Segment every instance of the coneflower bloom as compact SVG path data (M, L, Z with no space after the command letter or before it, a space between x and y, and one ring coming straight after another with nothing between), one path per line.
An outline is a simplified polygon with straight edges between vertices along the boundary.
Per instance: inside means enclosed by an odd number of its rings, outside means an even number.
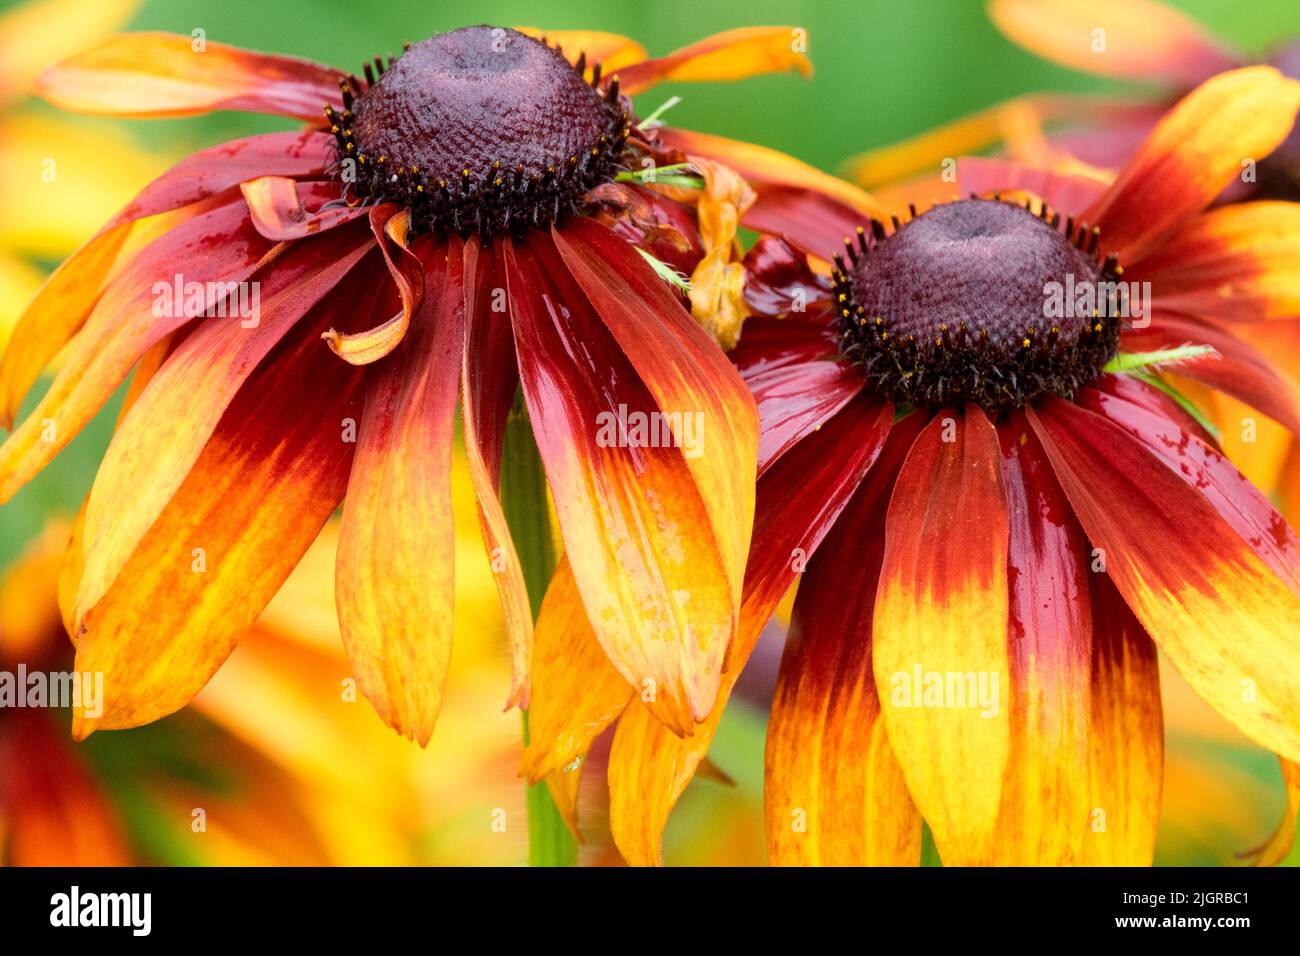
M128 116L167 116L237 108L305 121L308 128L232 141L193 155L152 184L55 273L22 319L0 364L0 401L7 423L49 359L69 343L50 390L0 449L0 500L8 499L87 423L134 367L133 395L87 500L74 549L83 566L68 604L79 669L105 672L108 696L101 717L76 716L73 733L137 725L178 709L205 684L286 577L331 513L344 503L336 587L343 638L360 686L387 723L424 742L435 724L450 647L453 580L449 468L458 395L471 470L512 636L516 677L510 700L524 703L532 623L522 573L497 494L505 421L520 385L554 498L569 561L608 653L629 678L654 682L659 716L683 732L710 712L735 626L751 520L757 423L752 397L663 275L690 271L708 257L700 234L710 213L640 184L657 151L626 98L664 79L719 80L808 65L789 28L738 29L650 61L631 40L606 34L552 33L547 43L519 31L479 26L438 35L365 67L363 78L304 61L158 34L124 35L47 70L39 84L46 98L71 109ZM664 441L603 440L602 419L667 421ZM703 419L696 448L682 448L682 416Z
M1214 215L1200 213L1237 171L1241 154L1263 156L1285 136L1300 98L1300 85L1267 68L1251 68L1212 79L1171 112L1109 188L989 160L965 166L961 185L975 195L889 222L870 221L838 248L801 249L778 237L763 238L748 254L750 317L732 357L759 402L761 427L756 517L738 642L726 689L778 599L803 571L767 735L766 806L769 855L777 863L915 864L926 820L945 863L1150 863L1159 808L1162 750L1157 645L1202 697L1252 738L1292 762L1300 757L1300 555L1292 528L1222 454L1192 405L1132 353L1193 356L1180 371L1242 395L1294 429L1300 425L1294 386L1262 371L1250 350L1217 334L1206 318L1222 300L1205 292L1259 265L1248 245L1225 242ZM654 862L667 812L707 750L715 721L681 741L656 727L633 702L620 719L610 759L611 821L620 847L633 862ZM592 723L614 710L613 674L596 670L566 679L589 690L572 714L534 746L526 770L547 772L588 739ZM1117 296L1119 283L1150 283L1153 299L1142 309L1077 296L1081 290ZM553 638L545 611L538 627L540 665ZM1270 205L1237 207L1266 230ZM1073 308L1059 309L1058 292L1074 286ZM834 263L829 276L812 268L809 256ZM1196 342L1220 350L1213 359L1197 354ZM593 713L587 700L604 697L605 714Z

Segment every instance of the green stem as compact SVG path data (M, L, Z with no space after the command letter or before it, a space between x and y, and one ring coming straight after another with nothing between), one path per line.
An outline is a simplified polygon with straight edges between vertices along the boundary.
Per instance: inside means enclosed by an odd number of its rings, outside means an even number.
M502 461L501 488L502 505L521 564L534 620L538 617L543 596L557 561L551 528L546 479L527 415L520 397L516 396L515 404L507 420ZM576 844L553 801L546 782L527 786L526 800L529 840L529 862L531 866L573 866L576 862ZM529 743L528 715L525 710L522 714L522 733L525 746Z

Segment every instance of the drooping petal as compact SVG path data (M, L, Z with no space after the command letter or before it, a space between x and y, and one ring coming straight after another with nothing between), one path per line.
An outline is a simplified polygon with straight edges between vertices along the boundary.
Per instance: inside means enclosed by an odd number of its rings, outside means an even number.
M576 63L579 56L584 56L589 79L595 64L600 63L605 75L609 75L628 65L646 60L646 51L640 43L628 37L608 32L580 30L544 30L533 27L514 27L517 31L544 41L561 51L571 63Z
M921 822L888 739L872 667L872 620L884 546L885 510L897 473L883 468L871 471L809 564L798 590L768 725L764 795L769 861L775 865L912 866L920 862Z
M1091 807L1088 775L1079 771L1089 760L1089 739L1093 621L1088 591L1087 542L1024 415L1013 414L998 429L1001 451L1001 467L1009 518L1008 558L1009 612L1007 639L1010 659L1005 700L1011 719L1010 750L994 842L995 860L1002 865L1074 865L1079 862Z
M43 71L36 84L42 96L66 110L121 116L150 117L184 116L216 110L241 110L282 116L321 125L326 103L342 109L339 82L346 75L341 71L297 58L252 52L213 42L165 33L139 33L114 36Z
M874 668L891 744L906 777L908 789L932 829L943 861L954 866L990 860L997 849L992 844L1010 752L1010 710L995 697L1008 682L1008 514L996 431L982 411L970 405L964 412L940 411L917 440L903 466L889 507L884 557L874 617Z
M302 317L345 277L369 249L368 235L356 229L331 234L314 243L299 245L280 258L261 281L257 307L205 319L164 363L119 426L95 478L88 503L84 532L84 564L77 601L77 618L104 595L150 529L184 483L233 399L260 364Z
M343 360L355 365L371 364L389 355L403 340L424 295L424 271L418 257L413 254L408 244L409 211L390 204L369 207L369 219L371 230L384 258L401 303L401 308L393 316L369 329L355 332L340 332L332 327L322 335L330 349ZM390 249L389 242L397 247L396 257Z
M1147 257L1128 270L1152 282L1153 306L1158 313L1166 310L1220 320L1251 321L1300 318L1300 206L1290 202L1262 201L1221 206L1191 220Z
M463 359L464 285L462 242L455 238L424 252L431 287L402 347L367 375L365 403L344 509L337 561L336 592L343 640L358 685L387 724L424 746L431 737L440 707L453 634L454 546L450 471L459 367Z
M353 452L343 419L359 415L361 373L319 347L318 330L308 323L295 331L276 361L263 365L236 395L186 479L138 545L101 600L85 612L77 643L77 669L105 674L103 712L97 716L74 710L74 735L81 739L93 730L138 726L182 708L208 681L283 582L343 497Z
M642 61L605 74L618 76L621 90L628 95L635 95L663 82L728 82L762 74L796 70L806 78L812 75L812 63L802 51L801 40L806 46L806 33L798 27L741 27L713 35L661 57Z
M1288 135L1300 106L1300 82L1288 79L1270 67L1256 66L1223 73L1207 81L1182 100L1157 125L1106 192L1080 218L1100 227L1103 249L1117 253L1122 263L1134 261L1201 209L1205 208L1250 164L1266 156Z
M1217 710L1250 737L1291 760L1300 755L1300 674L1292 665L1291 635L1300 632L1300 600L1223 518L1201 490L1193 486L1115 424L1094 413L1062 401L1050 401L1028 416L1089 539L1104 555L1106 571L1139 620L1191 686Z
M988 6L989 17L1011 40L1042 57L1071 68L1101 75L1159 80L1182 86L1191 86L1236 64L1238 56L1187 14L1157 0L994 0Z
M323 182L299 182L283 176L263 176L240 184L256 229L265 237L276 242L299 239L325 231L366 214L368 210L362 206L348 206L338 202L338 189L334 184Z
M616 719L632 699L634 692L610 661L592 631L568 561L562 557L545 596L534 634L529 710L529 744L521 760L520 773L534 783L584 757L594 739Z
M781 458L758 482L754 543L747 571L740 630L714 711L690 738L678 738L636 701L624 711L616 730L609 763L610 823L615 842L629 864L647 866L659 863L661 838L671 810L706 754L729 695L767 620L838 518L867 470L876 462L886 471L894 471L918 430L921 416L912 414L893 426L893 409L862 396Z
M536 234L507 254L509 289L524 391L574 572L601 642L629 683L655 689L654 708L684 734L712 708L723 657L734 633L752 504L752 484L742 478L756 454L756 422L751 399L723 356L628 245L593 223L586 232L574 224L550 240Z
M33 412L17 427L0 449L0 503L7 500L59 452L100 409L145 351L225 297L231 285L244 282L279 251L253 230L242 199L189 220L148 246L106 289L64 357L55 379Z
M1150 866L1152 861L1160 812L1164 764L1164 728L1156 647L1104 571L1098 571L1095 557L1089 576L1093 623L1089 744L1089 820L1084 834L1082 864L1096 866Z

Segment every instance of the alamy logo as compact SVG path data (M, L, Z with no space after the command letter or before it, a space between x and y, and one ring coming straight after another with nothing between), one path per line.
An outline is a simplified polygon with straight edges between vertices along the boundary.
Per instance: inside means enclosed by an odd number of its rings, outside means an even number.
M1048 319L1106 317L1130 319L1133 328L1146 328L1150 322L1151 282L1126 282L1088 279L1076 282L1074 274L1067 274L1064 282L1053 281L1045 282L1043 316Z
M596 439L599 447L649 448L680 447L687 458L696 458L702 455L704 412L654 412L628 411L626 404L619 404L616 411L604 411L597 414L595 423L598 429Z
M151 893L82 893L77 885L73 885L68 893L56 893L51 898L50 925L54 927L129 927L137 937L150 935L151 929Z
M98 718L103 714L103 672L54 672L28 671L25 664L19 664L16 672L0 671L0 708L62 708L79 707L87 717Z
M238 317L242 328L256 328L260 322L260 282L212 281L206 282L186 281L179 272L169 281L158 281L150 288L154 298L152 309L153 315L159 318Z
M891 703L898 708L955 709L977 709L981 717L990 718L999 714L999 676L997 672L983 671L927 671L918 662L911 671L899 671L891 676Z

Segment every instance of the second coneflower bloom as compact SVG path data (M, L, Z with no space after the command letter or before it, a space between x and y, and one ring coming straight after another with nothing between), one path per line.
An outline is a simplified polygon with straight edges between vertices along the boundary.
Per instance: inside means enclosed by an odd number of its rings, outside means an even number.
M1156 647L1223 716L1289 762L1300 758L1300 553L1293 529L1224 456L1193 406L1161 377L1156 356L1300 429L1296 389L1209 320L1247 305L1216 290L1238 276L1244 296L1274 287L1263 275L1294 271L1228 239L1247 220L1267 234L1274 205L1242 206L1229 221L1203 211L1240 167L1240 155L1264 155L1288 133L1300 86L1263 67L1217 77L1176 107L1110 187L995 162L960 166L970 197L866 224L837 248L817 244L826 222L789 220L798 235L763 238L749 253L748 299L755 312L732 356L758 401L761 425L755 529L742 600L742 626L726 689L782 595L802 572L768 731L766 770L767 841L773 863L915 865L926 820L945 864L1151 863L1159 808L1163 736ZM655 725L606 668L575 676L537 672L538 727L524 769L536 776L561 766L621 713L610 759L611 826L629 861L654 863L669 808L706 755L717 717L681 741ZM560 656L544 609L536 664L577 658L573 635ZM579 704L544 702L545 690L587 688ZM547 602L564 606L556 584Z
M513 30L477 26L439 35L365 67L363 78L307 62L149 34L118 38L47 71L41 89L55 103L92 112L151 117L240 108L306 121L306 130L255 136L198 152L155 182L56 273L22 319L0 366L5 423L50 359L69 344L50 389L0 449L0 499L7 499L73 438L135 368L128 404L79 521L63 591L79 669L106 673L103 715L77 715L75 733L141 724L182 707L216 671L340 503L344 510L335 585L344 640L359 684L386 722L423 742L432 732L452 643L453 535L448 471L457 405L515 653L514 702L526 702L532 624L524 581L497 493L506 418L520 386L582 598L611 658L631 679L655 684L657 716L684 733L711 710L735 628L752 514L757 415L739 377L664 276L710 262L708 197L683 203L637 178L657 157L654 135L634 118L628 96L666 78L714 80L808 65L783 28L732 31L653 61L632 41L604 34L552 33L547 43ZM702 417L694 449L603 440L602 417ZM710 186L728 177L702 160Z

